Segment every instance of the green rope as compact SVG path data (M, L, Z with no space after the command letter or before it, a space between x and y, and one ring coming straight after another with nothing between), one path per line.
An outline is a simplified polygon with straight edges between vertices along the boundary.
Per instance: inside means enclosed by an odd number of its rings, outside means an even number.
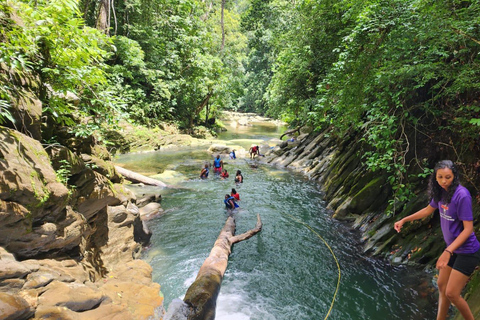
M322 240L327 248L329 249L336 263L338 270L338 278L336 287L334 295L329 309L327 314L324 319L325 320L328 318L333 308L334 303L336 299L337 294L339 290L340 283L341 277L341 271L339 263L337 258L334 253L332 249L322 236L315 231L311 226L295 217L287 213L284 213L287 215L293 220L304 225Z

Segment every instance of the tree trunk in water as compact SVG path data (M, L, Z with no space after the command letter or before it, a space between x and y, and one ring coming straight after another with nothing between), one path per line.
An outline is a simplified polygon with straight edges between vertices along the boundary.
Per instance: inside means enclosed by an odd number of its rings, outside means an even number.
M255 228L235 237L235 231L236 225L234 216L230 215L227 220L216 241L209 255L201 267L195 281L188 289L184 299L189 308L188 320L215 320L216 301L220 290L222 280L227 267L229 257L233 244L250 238L262 230L262 223L259 215L257 213L257 222Z
M126 169L119 166L115 166L116 171L123 176L128 180L135 183L142 183L148 185L163 187L167 187L167 185L161 181L151 178L145 176L131 171Z

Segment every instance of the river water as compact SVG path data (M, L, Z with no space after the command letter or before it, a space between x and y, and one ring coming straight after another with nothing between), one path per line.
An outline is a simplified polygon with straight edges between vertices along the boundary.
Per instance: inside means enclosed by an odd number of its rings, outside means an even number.
M151 153L122 155L115 161L129 169L148 173L181 188L160 190L150 187L131 187L138 194L156 191L162 194L165 213L162 217L149 221L149 226L152 232L152 244L145 252L143 258L153 266L153 280L161 285L166 308L174 298L182 298L211 249L227 217L223 202L225 194L235 187L240 195L240 208L236 209L237 223L237 235L255 227L257 212L262 217L263 231L252 238L234 245L217 303L217 320L335 319L339 320L388 319L434 319L436 314L435 307L436 294L432 284L432 276L421 271L403 266L391 266L387 262L362 255L358 232L350 230L348 225L332 219L326 209L319 185L299 174L238 158L234 160L222 157L232 177L222 181L211 173L208 180L198 180L199 172L205 161L212 161L212 156L202 147L177 150L162 150ZM246 129L231 129L220 137L227 143L243 146L248 149L250 144L279 137L283 129L272 125L258 124ZM245 180L243 184L235 186L232 176L236 170L241 170ZM341 273L340 283L338 265Z

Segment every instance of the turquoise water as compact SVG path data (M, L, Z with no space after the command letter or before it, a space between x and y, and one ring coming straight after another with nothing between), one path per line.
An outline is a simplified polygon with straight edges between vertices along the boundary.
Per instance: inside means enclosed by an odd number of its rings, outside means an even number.
M157 190L163 195L162 205L166 212L163 216L148 223L153 234L151 246L145 251L143 259L152 265L154 281L160 283L166 308L174 298L182 298L211 249L227 217L223 202L224 195L235 187L241 196L240 208L236 209L237 223L237 235L255 227L257 212L262 216L263 231L250 239L234 245L217 303L217 319L279 319L325 319L333 302L333 308L328 319L431 319L435 317L435 292L431 284L431 275L407 267L394 267L383 261L363 256L358 233L351 230L348 225L332 219L326 209L319 186L301 175L240 159L232 160L224 158L225 166L231 174L240 168L246 181L237 187L232 178L222 180L211 175L208 180L198 180L198 174L204 162L213 158L203 150L190 149L181 151L161 151L153 153L121 156L117 161L130 169L145 170L159 173L165 182L181 187L177 189L132 188L139 194ZM341 278L338 293L334 299L338 278L337 263L319 234L331 247L340 264ZM272 136L268 131L262 139L269 140ZM254 139L261 139L261 134L255 133Z

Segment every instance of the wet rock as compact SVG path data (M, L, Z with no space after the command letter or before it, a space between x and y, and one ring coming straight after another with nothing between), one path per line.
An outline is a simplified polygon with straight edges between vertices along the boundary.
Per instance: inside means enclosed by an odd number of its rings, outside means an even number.
M164 211L159 203L153 202L152 202L139 209L140 216L142 220L150 220L156 217L158 217L162 215Z
M212 144L208 149L208 152L212 153L221 154L229 154L232 150L232 148L225 145L216 144Z
M152 202L162 203L161 202L162 200L162 196L159 194L152 194L148 195L144 195L141 199L136 201L137 206L140 208Z

